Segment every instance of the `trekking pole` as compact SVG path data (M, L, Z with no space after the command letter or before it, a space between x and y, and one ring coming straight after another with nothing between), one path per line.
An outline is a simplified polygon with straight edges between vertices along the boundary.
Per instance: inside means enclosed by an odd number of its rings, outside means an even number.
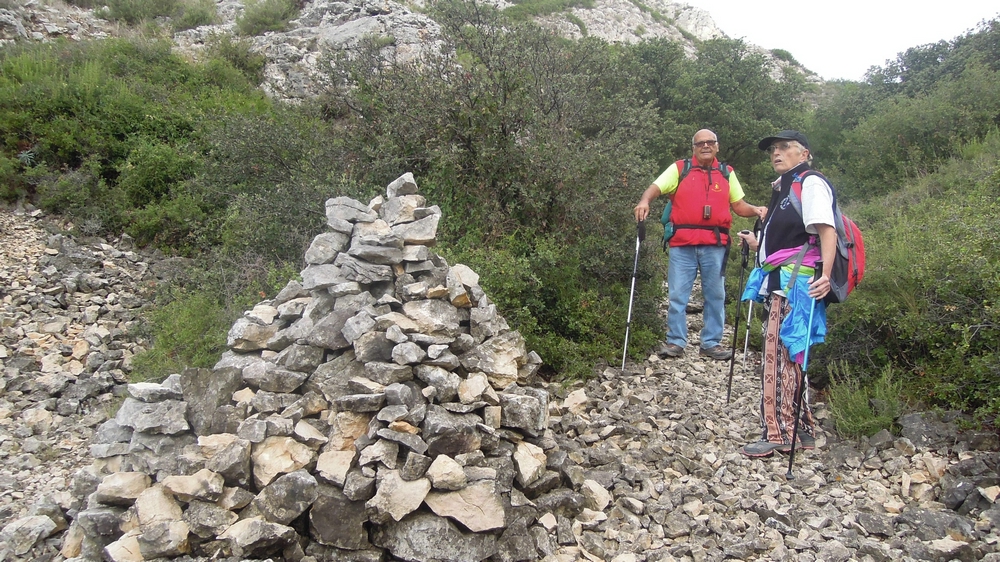
M749 336L751 324L753 299L750 299L748 306L748 312L746 326L746 330L743 357L743 367L745 369L748 352ZM760 231L762 228L762 221L758 218L755 223L754 228L754 232L759 240Z
M798 437L797 433L801 408L801 398L803 382L806 382L809 350L811 343L811 334L813 317L816 305L816 299L810 298L811 304L808 324L806 330L806 344L801 371L802 377L797 381L794 399L794 418L788 469L786 473L786 479L790 480L794 478L792 468L794 460L795 448ZM814 281L819 279L822 275L823 264L821 260L815 263Z
M746 326L745 340L743 354L743 367L746 368L746 363L748 351L749 337L749 333L751 325L752 312L752 308L753 300L749 300L748 313L747 317Z
M640 246L645 237L645 232L644 221L638 221L637 226L638 230L637 234L634 264L631 282L631 286L628 313L623 353L621 369L624 371L627 354L627 350L633 303L635 288Z
M727 387L727 405L730 402L734 369L735 357L738 338L738 332L740 316L741 302L743 301L737 300L737 307L736 320L734 323L734 333L732 345L732 349ZM749 254L749 244L743 239L741 251L741 269L738 290L742 291L744 275L747 266ZM740 233L749 234L749 231L745 230Z

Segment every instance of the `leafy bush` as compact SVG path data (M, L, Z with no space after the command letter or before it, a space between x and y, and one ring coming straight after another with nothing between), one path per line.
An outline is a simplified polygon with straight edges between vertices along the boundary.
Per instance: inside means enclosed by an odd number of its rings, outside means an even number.
M572 13L565 14L566 19L577 27L582 37L588 37L588 30L584 21L580 18Z
M797 60L793 57L791 53L786 50L782 49L771 49L770 53L774 57L779 60L795 65L799 64Z
M157 214L144 206L163 202L198 171L204 146L201 140L214 115L264 112L271 105L260 92L253 91L243 76L218 58L205 65L192 65L172 54L169 42L113 39L90 43L54 43L11 48L0 53L0 151L3 155L4 195L8 199L27 196L49 211L67 213L78 222L120 233L131 220L130 208Z
M342 142L328 126L317 118L312 107L289 107L264 115L236 115L213 122L206 141L214 148L206 159L204 172L191 188L208 206L227 209L212 226L217 242L232 251L245 252L254 249L274 261L301 257L312 238L325 225L324 202L330 197L342 195L368 201L376 194L375 184L364 185L336 168L345 160ZM393 178L379 183L384 186Z
M243 13L236 18L236 29L241 35L248 36L260 35L268 31L283 31L290 20L294 18L299 10L298 3L294 0L248 0L245 4Z
M891 431L895 429L895 421L904 411L904 404L901 399L902 383L894 378L892 368L888 367L882 370L879 375L867 384L862 384L848 372L845 364L840 364L841 373L831 378L830 395L830 407L837 430L841 435L854 438L870 436L883 429Z
M172 21L172 26L175 31L181 31L215 23L217 19L217 12L215 0L185 0L179 12Z
M251 40L244 38L236 38L228 34L213 34L206 43L206 49L210 56L227 61L231 65L242 73L251 84L258 85L263 81L263 74L267 59L263 54L252 52L253 45Z
M126 195L131 206L141 208L148 204L157 202L168 195L174 185L192 177L196 170L194 157L180 148L154 139L136 139L128 156L118 167L118 186Z
M160 381L173 373L178 373L187 367L211 367L217 362L220 355L226 348L226 338L231 320L225 313L225 308L219 301L218 295L207 291L191 292L178 290L171 297L170 302L158 308L149 315L149 331L154 344L149 350L136 355L133 361L132 382L153 380Z
M855 218L865 231L868 267L864 283L848 302L831 310L831 333L826 345L818 348L817 356L846 360L861 372L876 372L892 364L908 395L927 404L978 414L980 420L994 423L1000 413L1000 389L995 383L1000 372L1000 235L995 223L996 185L1000 178L996 162L1000 159L1000 133L996 132L963 150L964 158L956 158L937 171L896 193L851 210Z
M867 197L889 193L905 183L933 172L964 144L984 137L996 124L996 117L1000 112L1000 73L991 71L981 64L971 64L956 80L938 85L924 95L912 98L893 97L879 105L877 113L861 121L857 127L845 135L845 146L840 166L851 179L849 197L862 193Z

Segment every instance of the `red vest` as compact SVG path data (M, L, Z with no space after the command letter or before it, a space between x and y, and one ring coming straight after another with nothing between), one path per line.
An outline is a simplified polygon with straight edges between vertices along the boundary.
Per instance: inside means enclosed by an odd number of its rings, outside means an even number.
M719 162L715 159L710 170L694 164L686 176L682 178L672 198L673 202L671 218L676 230L669 243L670 246L712 245L728 245L729 241L728 230L732 223L732 215L730 211L730 184L718 169ZM704 219L706 205L710 207L710 218ZM679 172L683 170L684 160L676 162ZM719 228L718 234L710 227ZM709 228L689 228L693 226Z

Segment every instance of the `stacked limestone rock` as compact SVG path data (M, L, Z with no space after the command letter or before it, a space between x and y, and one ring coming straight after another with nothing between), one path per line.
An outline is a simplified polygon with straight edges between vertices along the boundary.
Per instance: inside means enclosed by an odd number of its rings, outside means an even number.
M100 427L90 452L100 460L73 483L80 505L63 545L63 555L83 559L137 560L185 555L334 560L384 560L387 554L406 560L535 560L535 535L548 533L535 523L532 498L550 512L573 517L583 510L584 496L559 487L562 477L547 466L548 393L528 385L542 362L508 326L479 286L477 274L464 265L451 266L431 251L441 210L426 205L409 173L388 185L387 196L366 205L341 196L326 202L329 232L317 236L307 253L302 283L290 282L274 299L259 304L231 327L227 351L214 369L190 369L161 383L134 383L116 416Z

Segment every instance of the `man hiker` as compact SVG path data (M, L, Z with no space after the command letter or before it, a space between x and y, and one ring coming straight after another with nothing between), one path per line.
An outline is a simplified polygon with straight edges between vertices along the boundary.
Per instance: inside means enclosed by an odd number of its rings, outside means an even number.
M725 292L724 283L725 261L730 243L729 229L733 219L730 210L743 217L764 217L767 208L750 205L744 201L744 192L733 170L716 159L719 148L717 136L712 130L701 129L693 137L693 154L691 160L681 160L671 165L646 189L634 210L636 221L643 221L648 216L650 203L663 193L672 199L672 209L670 215L675 231L669 242L668 292L669 296L666 342L658 352L660 356L675 357L682 356L687 343L686 309L695 278L700 270L705 304L703 314L704 323L700 339L700 354L718 360L730 360L731 353L721 345L725 315L724 304Z
M804 175L810 168L812 157L806 137L798 131L785 130L759 141L758 147L768 152L773 169L781 176L772 183L773 191L759 241L754 234L739 234L757 253L757 267L749 274L743 300L752 298L764 304L765 312L761 412L762 440L742 446L741 453L751 457L770 456L774 451L787 452L791 448L797 401L800 411L796 449L812 449L815 445L815 430L808 404L808 385L803 376L802 363L809 345L823 342L826 331L825 303L821 300L830 290L830 278L837 246L832 188L823 177L815 173ZM816 276L815 266L820 263L823 270Z

